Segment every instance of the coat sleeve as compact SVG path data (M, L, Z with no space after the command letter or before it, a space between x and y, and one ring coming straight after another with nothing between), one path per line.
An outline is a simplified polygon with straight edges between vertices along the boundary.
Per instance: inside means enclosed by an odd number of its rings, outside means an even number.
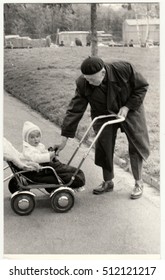
M149 85L145 78L140 73L136 71L133 65L129 64L128 65L129 69L128 74L129 72L129 78L128 82L130 83L131 89L130 95L127 101L125 106L132 110L137 110L143 102L144 99Z
M86 109L88 104L88 100L81 94L80 95L80 91L77 86L75 93L75 95L72 99L69 105L64 118L62 126L61 135L66 137L73 138L74 138L79 122L81 119Z

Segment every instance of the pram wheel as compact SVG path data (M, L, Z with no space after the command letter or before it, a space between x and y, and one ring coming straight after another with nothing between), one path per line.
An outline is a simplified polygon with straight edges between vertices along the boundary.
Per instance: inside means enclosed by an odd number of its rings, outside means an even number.
M52 207L56 212L63 213L68 211L73 207L74 203L74 193L72 189L65 187L61 187L57 189L50 195L51 199L51 205Z
M16 192L12 195L11 200L11 207L16 214L21 215L28 215L34 210L35 206L35 200L34 196L36 196L32 193L27 191L22 191L20 192Z
M14 177L11 179L10 180L8 184L8 188L11 194L12 194L18 191L19 189L19 187L17 181L15 177Z

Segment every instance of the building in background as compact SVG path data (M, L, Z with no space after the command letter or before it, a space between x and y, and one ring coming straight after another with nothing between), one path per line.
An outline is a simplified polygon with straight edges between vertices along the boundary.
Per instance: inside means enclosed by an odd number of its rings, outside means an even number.
M31 39L31 38L27 36L22 37L18 35L6 35L5 38L5 48L10 48L11 44L13 47L11 48L34 48L45 47L46 45L46 40L45 38L37 39Z
M122 28L122 32L123 42L125 45L129 45L129 43L132 39L134 43L135 44L146 44L146 41L150 41L154 43L159 43L160 39L159 34L160 36L160 20L157 18L148 18L144 19L126 19L123 23Z
M59 46L62 40L64 44L66 46L72 46L75 41L76 37L77 38L82 42L82 46L86 46L87 42L87 36L89 33L89 31L63 31L58 33L58 42ZM107 34L103 31L98 31L97 33L98 39L98 43L103 43L107 44L112 38L112 36L111 34Z

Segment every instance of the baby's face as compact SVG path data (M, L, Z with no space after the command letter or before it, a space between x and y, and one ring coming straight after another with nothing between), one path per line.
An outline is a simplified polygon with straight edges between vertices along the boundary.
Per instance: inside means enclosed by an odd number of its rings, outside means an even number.
M41 135L39 131L35 130L31 132L28 137L28 142L30 145L35 147L40 143L41 139Z

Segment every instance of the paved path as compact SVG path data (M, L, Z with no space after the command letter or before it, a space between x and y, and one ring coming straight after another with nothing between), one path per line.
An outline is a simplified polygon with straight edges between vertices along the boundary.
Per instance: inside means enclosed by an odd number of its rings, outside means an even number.
M52 255L57 256L62 254L66 255L71 254L83 254L96 255L105 254L115 258L115 254L123 256L129 254L140 255L155 255L154 258L159 258L160 250L160 199L159 192L146 184L143 197L137 200L131 200L129 197L133 184L132 176L115 165L115 188L114 192L96 196L92 194L92 189L100 183L102 179L100 168L96 167L93 162L94 155L92 151L82 166L86 176L86 187L85 191L75 195L75 205L68 213L60 214L54 212L50 205L49 199L44 199L43 195L37 196L37 205L31 215L22 217L15 214L10 207L10 195L7 185L7 181L4 185L4 254L31 254ZM29 108L11 96L5 93L4 96L4 135L17 149L21 151L22 139L22 128L24 121L28 120L38 124L43 132L43 142L48 146L58 142L60 130L47 120L43 119L40 115ZM76 140L69 140L67 147L60 153L60 161L67 162L75 149ZM76 166L81 159L86 147L83 147L79 152L73 163ZM10 174L9 170L5 170L5 175Z

